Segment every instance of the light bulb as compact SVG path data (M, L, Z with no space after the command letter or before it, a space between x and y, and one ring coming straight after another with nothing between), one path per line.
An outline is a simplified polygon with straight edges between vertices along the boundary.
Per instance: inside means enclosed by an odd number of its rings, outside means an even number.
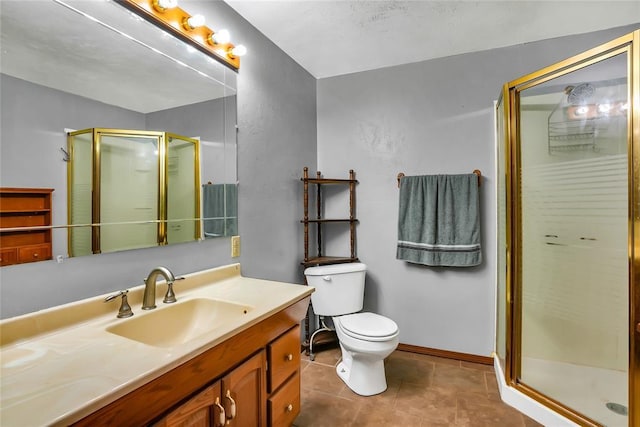
M210 37L214 44L225 44L229 42L230 40L230 34L228 30L224 29L217 32L213 33Z
M599 104L598 107L598 111L601 113L605 113L603 114L610 113L608 112L612 109L612 105L608 103L604 103L606 104Z
M590 109L586 106L582 106L578 108L577 108L575 112L577 116L578 115L586 115L589 110Z
M178 0L154 0L154 5L158 5L156 6L162 11L163 11L167 9L171 9L177 7L178 4Z
M205 18L203 15L197 14L186 19L186 23L188 27L188 29L193 29L204 25L205 23Z
M247 48L243 45L239 45L234 47L229 51L229 56L233 58L238 57L244 56L247 52Z

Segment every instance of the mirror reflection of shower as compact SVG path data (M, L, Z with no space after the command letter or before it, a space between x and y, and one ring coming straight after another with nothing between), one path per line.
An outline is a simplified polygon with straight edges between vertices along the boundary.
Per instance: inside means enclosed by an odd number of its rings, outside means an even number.
M75 256L140 248L197 240L201 237L200 212L201 195L199 189L200 176L199 167L199 140L164 132L92 128L68 133L70 159L68 166L68 190L69 222L68 244L70 256Z

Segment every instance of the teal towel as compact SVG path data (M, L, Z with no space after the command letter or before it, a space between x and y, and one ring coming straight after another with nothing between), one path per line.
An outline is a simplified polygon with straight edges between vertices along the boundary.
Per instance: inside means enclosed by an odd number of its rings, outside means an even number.
M203 212L203 224L205 237L213 237L237 235L237 186L234 184L207 184L202 186L203 188L202 198Z
M479 265L482 261L480 239L479 196L478 177L474 174L455 175L404 176L401 180L399 199L399 210L397 259L432 266L444 266L465 267Z

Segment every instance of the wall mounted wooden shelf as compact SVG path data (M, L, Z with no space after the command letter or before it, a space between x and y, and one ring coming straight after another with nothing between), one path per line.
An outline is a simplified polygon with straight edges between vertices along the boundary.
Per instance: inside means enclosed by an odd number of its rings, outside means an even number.
M12 188L2 187L0 191L0 266L48 260L52 258L52 237L51 226L52 222L51 207L51 201L53 189L41 188Z

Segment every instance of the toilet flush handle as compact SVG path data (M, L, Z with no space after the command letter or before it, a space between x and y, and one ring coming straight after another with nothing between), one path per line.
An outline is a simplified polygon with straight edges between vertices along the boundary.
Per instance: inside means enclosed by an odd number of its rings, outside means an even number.
M331 276L326 275L328 276L323 276L323 280L326 281L331 281Z

